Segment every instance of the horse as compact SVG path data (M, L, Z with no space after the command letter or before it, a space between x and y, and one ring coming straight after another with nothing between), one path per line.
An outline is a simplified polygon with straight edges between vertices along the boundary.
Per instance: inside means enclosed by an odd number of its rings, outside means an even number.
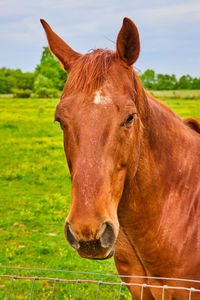
M119 274L143 276L147 279L136 279L121 276L126 283L143 283L165 285L176 285L165 278L158 282L154 277L200 279L200 146L199 123L193 119L183 120L168 107L150 95L143 87L133 67L140 53L140 40L137 26L129 19L125 17L116 42L116 51L96 49L83 55L75 51L58 36L45 21L41 20L46 34L50 50L68 74L68 78L55 113L55 121L59 121L64 137L64 147L72 182L71 207L64 228L66 239L81 257L91 259L107 259L113 256ZM188 299L188 293L175 289L167 289L165 295L165 299L181 300ZM162 299L162 289L144 288L143 300ZM128 286L133 298L140 299L141 287ZM200 299L199 294L194 292L191 299ZM180 286L190 287L188 283L179 282ZM193 284L194 288L199 288L198 284Z

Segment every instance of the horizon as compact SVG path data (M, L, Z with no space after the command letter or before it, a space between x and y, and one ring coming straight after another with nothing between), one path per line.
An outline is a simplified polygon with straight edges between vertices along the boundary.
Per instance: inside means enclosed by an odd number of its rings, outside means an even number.
M154 71L155 73L155 75L161 74L164 75L168 75L170 76L175 75L175 76L178 81L181 77L182 76L188 76L188 75L192 77L193 78L200 78L200 73L199 76L193 76L190 74L189 73L180 75L181 76L178 76L174 73L160 73L153 69L147 69L143 70L143 71L139 69L139 68L134 65L134 69L135 71L138 75L139 77L142 73L143 75L145 71L150 70ZM42 57L43 50L42 50L40 59L38 63L36 65L34 69L35 70L30 71L26 71L25 69L25 71L19 68L9 68L5 66L0 66L0 69L4 68L9 69L14 71L19 70L23 72L21 73L34 73L37 66L40 65L40 61ZM43 48L48 47L49 50L49 48L47 44L46 46L43 46L42 49L45 49ZM56 57L51 53L54 58L54 59L58 61ZM90 51L89 49L88 53ZM60 67L62 68L61 65Z

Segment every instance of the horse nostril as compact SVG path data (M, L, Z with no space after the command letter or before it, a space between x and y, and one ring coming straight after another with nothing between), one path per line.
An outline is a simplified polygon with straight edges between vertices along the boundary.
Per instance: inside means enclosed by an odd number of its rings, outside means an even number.
M66 238L69 243L74 249L78 250L80 246L78 242L75 238L73 233L69 224L67 224L67 226L65 228L65 234Z
M113 244L115 240L115 236L114 231L112 225L111 225L108 223L104 223L102 228L103 230L102 234L100 238L100 242L102 247L105 248L109 248L112 244L113 246Z

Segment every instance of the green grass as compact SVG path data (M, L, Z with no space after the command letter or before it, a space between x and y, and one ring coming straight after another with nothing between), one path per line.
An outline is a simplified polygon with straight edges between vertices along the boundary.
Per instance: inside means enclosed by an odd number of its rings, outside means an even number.
M1 140L0 149L1 164L0 179L0 239L1 243L0 254L0 266L14 266L53 269L71 270L91 272L117 274L113 259L103 261L93 261L80 258L75 251L66 243L63 230L64 222L70 207L70 178L62 143L62 133L58 124L53 122L55 106L58 100L20 99L5 98L0 100L0 136ZM163 100L183 117L191 116L200 119L200 100L172 99ZM30 276L44 276L74 279L84 279L109 280L96 276L70 275L52 272L21 271L0 269L0 274L6 274ZM32 283L18 280L14 282L11 299L28 299ZM52 282L36 282L34 292L34 299L50 299L52 288ZM57 283L55 293L55 299L73 299L74 284ZM77 292L77 299L95 299L96 284L80 284ZM119 287L112 287L100 286L99 299L117 299ZM0 299L7 299L10 280L6 279L0 279ZM131 299L129 294L124 287L121 299Z
M200 99L200 90L168 90L152 91L153 90L149 91L153 96L160 98L180 99L187 99L185 100L192 99Z
M54 118L54 111L58 100L42 100L0 99L0 134L1 138L0 151L1 163L0 182L0 238L1 242L0 255L0 265L28 267L82 271L114 274L116 270L112 259L102 262L82 259L77 254L67 243L64 236L64 222L70 208L70 177L63 149L62 138L62 132L58 124L53 122ZM16 281L14 285L15 289L15 299L24 299L30 292L30 282L27 283ZM37 299L49 299L52 283L37 282ZM86 289L86 285L81 284L77 292L77 299L90 299L90 295L95 294L96 286L91 284ZM65 287L56 291L57 299L72 299L74 285L58 283L59 287L68 286L67 292ZM3 270L4 273L22 275L58 277L57 273L51 273ZM109 299L117 296L118 288L101 287L99 297L105 298L105 293ZM0 280L0 299L5 299L10 280ZM60 277L76 279L80 277L73 275L67 276L59 273ZM124 291L124 299L128 299L128 293ZM94 276L89 276L88 279L94 279ZM80 278L87 279L86 275ZM103 278L96 277L97 281Z

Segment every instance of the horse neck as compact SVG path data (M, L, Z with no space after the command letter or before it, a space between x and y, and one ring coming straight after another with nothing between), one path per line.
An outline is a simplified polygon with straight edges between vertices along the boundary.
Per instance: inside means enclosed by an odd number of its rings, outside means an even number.
M130 168L127 174L123 197L119 207L119 212L123 219L127 204L135 218L135 228L141 225L141 213L155 222L160 220L164 207L169 199L175 199L181 193L181 189L185 186L190 185L191 181L191 173L195 169L194 165L198 158L199 144L197 147L195 141L197 137L195 132L188 128L183 122L181 118L174 113L166 106L150 96L145 92L141 86L137 86L137 92L139 96L138 105L141 105L140 112L145 114L141 117L143 127L141 141L139 160L137 171L134 175ZM197 166L195 172L198 172ZM146 223L148 227L149 222Z
M185 158L192 153L191 146L195 141L195 137L196 133L194 133L183 123L182 119L169 108L149 95L145 94L147 100L148 114L143 130L143 139L141 149L141 164L138 169L138 173L142 173L147 172L154 183L155 178L157 180L154 184L162 187L162 182L165 186L168 184L176 184L181 172L188 168L188 166L191 162Z

